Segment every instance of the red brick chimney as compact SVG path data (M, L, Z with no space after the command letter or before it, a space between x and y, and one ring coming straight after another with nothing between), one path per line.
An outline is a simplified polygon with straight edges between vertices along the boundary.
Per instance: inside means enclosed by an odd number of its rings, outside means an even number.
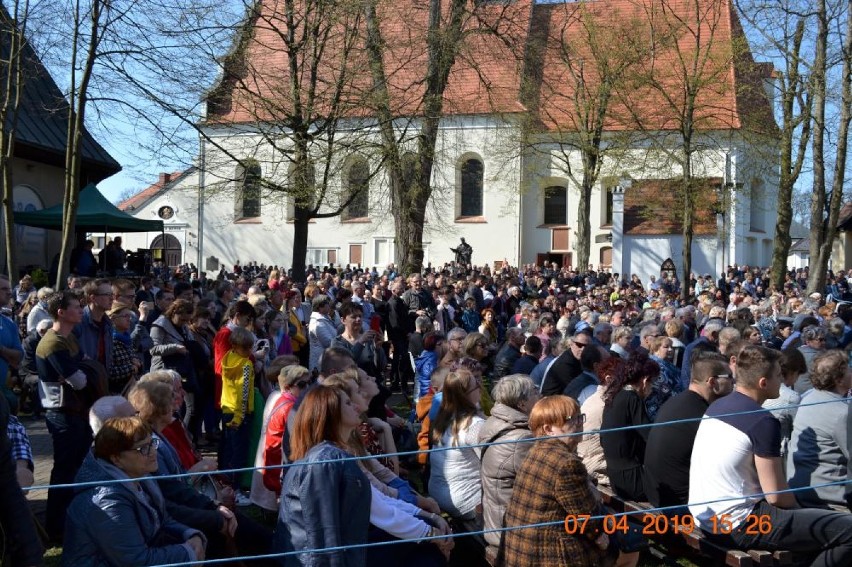
M171 173L160 173L159 176L159 183L162 187L163 186L168 183L171 179L172 175Z

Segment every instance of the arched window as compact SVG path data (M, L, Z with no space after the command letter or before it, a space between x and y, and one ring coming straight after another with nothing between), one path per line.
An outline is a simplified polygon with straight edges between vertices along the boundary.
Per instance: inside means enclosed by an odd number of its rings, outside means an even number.
M547 225L563 225L567 224L567 188L563 186L550 186L544 189L544 199L543 208L544 212L543 219L543 223Z
M256 218L261 216L261 185L262 173L260 165L256 160L247 160L238 166L237 171L237 179L238 187L236 192L235 209L235 216L239 219Z
M461 169L461 179L460 212L459 216L464 217L477 217L483 215L483 163L479 159L471 158L463 162Z
M342 216L343 220L367 218L369 213L368 209L369 197L369 167L366 159L358 158L352 162L347 172L345 197L352 199L344 210Z

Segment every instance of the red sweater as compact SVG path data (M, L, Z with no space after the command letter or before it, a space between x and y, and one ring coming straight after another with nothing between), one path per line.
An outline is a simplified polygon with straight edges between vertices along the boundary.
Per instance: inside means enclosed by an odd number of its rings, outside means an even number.
M283 461L283 437L286 433L286 425L290 410L295 406L296 398L288 392L283 392L271 411L264 440L263 461L263 467L282 465ZM273 491L280 496L281 490L282 468L264 468L261 473L264 485L268 490Z

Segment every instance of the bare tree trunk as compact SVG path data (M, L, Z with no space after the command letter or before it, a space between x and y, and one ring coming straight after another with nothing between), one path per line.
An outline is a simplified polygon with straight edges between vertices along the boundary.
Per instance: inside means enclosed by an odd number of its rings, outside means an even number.
M76 82L76 61L80 37L80 0L75 3L75 17L72 46L72 62L68 128L66 140L65 181L63 205L63 219L60 256L56 284L57 289L64 287L64 281L76 232L76 216L79 203L82 158L80 146L84 129L84 120L88 97L88 89L97 55L97 48L100 41L100 29L102 13L108 6L108 0L93 0L90 17L90 34L79 86Z
M423 266L423 235L426 210L432 190L431 180L438 129L443 110L443 94L460 46L467 4L466 0L452 0L447 25L441 25L442 5L441 0L430 0L427 38L428 62L424 80L423 117L418 136L418 155L410 184L405 182L406 172L403 164L392 123L393 113L391 109L383 63L383 42L374 2L368 2L365 8L365 20L367 24L367 49L375 93L373 99L382 134L383 150L391 181L391 202L396 232L396 257L403 273L420 272Z
M294 281L301 282L305 281L307 247L309 228L309 219L304 209L297 207L295 214L293 228L293 252L292 277Z
M373 85L372 105L376 112L382 141L382 151L385 157L384 162L388 172L390 191L391 213L393 217L396 237L395 256L394 260L398 268L402 266L404 258L408 257L408 241L400 237L407 233L408 219L404 217L401 198L404 194L402 158L393 125L393 118L390 108L390 99L383 62L384 45L376 10L376 0L365 2L365 15L366 35L365 42Z
M837 231L837 224L842 203L848 148L849 127L852 120L852 0L848 0L846 12L847 16L846 30L843 48L843 63L841 79L841 105L836 151L834 159L834 173L832 181L828 215L825 225L816 265L811 261L812 270L810 274L808 285L808 291L822 291L825 286L826 275L834 241ZM821 274L821 278L815 278L815 274Z
M682 236L683 240L682 259L682 264L683 274L681 280L681 299L686 299L690 293L690 283L692 256L692 246L694 226L695 206L693 195L694 188L692 186L691 171L689 176L684 175L684 202L682 224Z
M771 274L771 287L776 290L782 290L787 269L787 262L792 241L790 234L793 214L792 201L793 190L801 172L810 135L810 110L811 97L803 93L804 88L800 73L800 52L805 29L805 17L800 17L797 23L790 52L786 54L786 75L779 80L783 82L782 91L782 124L780 158L781 167L778 194L777 215L775 230ZM800 124L802 128L794 157L793 149L796 130ZM797 100L802 102L799 115L795 116L795 107Z
M826 199L824 142L826 125L825 120L826 100L827 48L829 28L825 0L817 0L817 16L818 27L815 46L815 58L812 70L814 108L813 113L814 127L812 149L813 171L813 190L811 198L810 221L810 267L807 293L822 292L825 286L825 268L819 262L821 248L826 236L826 226L825 203Z

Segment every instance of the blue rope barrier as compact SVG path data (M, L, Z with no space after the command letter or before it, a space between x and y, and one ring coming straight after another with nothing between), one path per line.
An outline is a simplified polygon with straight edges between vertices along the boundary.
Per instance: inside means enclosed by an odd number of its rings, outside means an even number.
M205 560L196 563L203 564L215 564L236 561L248 561L279 558L312 553L317 554L324 554L356 549L415 542L450 539L497 533L564 525L565 519L556 521L544 522L519 526L514 526L460 533L451 533L446 535L425 537L414 540L400 540L329 547L311 550L295 551ZM850 484L852 480L848 480L826 483L804 487L746 495L688 504L685 506L702 506L736 500L761 497L768 495L790 493L817 488ZM587 520L603 520L607 517L636 515L683 509L683 506L668 506L646 509L639 511L618 512L590 516ZM153 566L154 567L179 567L185 563L172 563Z
M839 399L775 407L770 409L761 409L729 413L711 417L705 416L668 421L578 432L552 436L497 441L493 442L445 447L435 447L425 450L414 450L384 454L380 457L402 457L444 451L481 448L499 445L536 442L546 439L561 438L608 433L612 433L684 423L742 415L761 413L841 402L849 402L850 398ZM115 479L104 481L30 486L23 491L46 490L52 488L78 488L135 482L145 480L165 480L199 476L237 474L259 470L285 469L296 466L303 466L375 459L376 455L364 455L362 456L352 456L340 459L322 460L309 463L298 462L260 467L247 467L209 471L189 472L177 474L148 476L132 479Z

